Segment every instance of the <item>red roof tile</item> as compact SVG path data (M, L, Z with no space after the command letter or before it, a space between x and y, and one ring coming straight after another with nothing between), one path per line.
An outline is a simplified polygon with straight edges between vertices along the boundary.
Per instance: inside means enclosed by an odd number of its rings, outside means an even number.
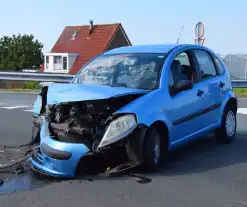
M120 24L107 24L103 25L94 25L94 29L90 35L90 29L89 25L83 26L66 26L61 35L52 49L51 52L58 53L78 53L79 55L76 60L74 64L69 72L71 74L76 74L81 68L85 64L94 57L102 53L106 50L108 45L114 36L119 27L123 26ZM75 39L71 39L73 32L77 30L79 31Z

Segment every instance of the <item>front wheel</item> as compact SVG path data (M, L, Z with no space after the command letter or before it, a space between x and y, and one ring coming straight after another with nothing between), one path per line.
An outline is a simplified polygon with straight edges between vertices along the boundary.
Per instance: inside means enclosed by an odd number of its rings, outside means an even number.
M222 119L222 123L220 128L216 130L215 134L216 140L220 143L229 143L235 139L236 135L236 128L237 124L236 117L236 112L231 108L227 106L224 112Z
M154 172L158 170L160 162L161 152L161 137L156 128L154 127L153 127L149 129L144 141L144 151L143 158L144 156L143 165L145 170L149 172Z

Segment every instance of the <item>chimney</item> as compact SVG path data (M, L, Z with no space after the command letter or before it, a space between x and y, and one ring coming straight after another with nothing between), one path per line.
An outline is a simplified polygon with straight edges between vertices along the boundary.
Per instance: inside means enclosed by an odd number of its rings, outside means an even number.
M93 21L93 20L89 20L90 26L90 32L91 34L94 28Z

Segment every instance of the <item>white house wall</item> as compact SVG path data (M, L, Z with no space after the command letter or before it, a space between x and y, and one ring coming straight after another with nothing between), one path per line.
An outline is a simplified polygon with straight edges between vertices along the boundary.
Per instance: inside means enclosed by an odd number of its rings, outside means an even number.
M73 65L78 55L79 54L72 53L68 54L70 53L44 53L45 59L45 67L44 72L59 73L68 73L71 68ZM67 70L55 70L54 67L54 56L59 56L63 59L63 57L67 57ZM49 58L49 60L48 69L46 66L46 56L50 57ZM61 69L63 65L63 61L61 63Z

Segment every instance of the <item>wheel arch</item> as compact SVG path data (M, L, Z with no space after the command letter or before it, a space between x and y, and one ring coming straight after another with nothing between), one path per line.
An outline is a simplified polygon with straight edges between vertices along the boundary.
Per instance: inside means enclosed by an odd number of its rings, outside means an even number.
M164 121L158 120L156 121L150 125L150 129L151 127L155 127L158 131L158 133L161 135L162 139L161 138L162 149L166 149L168 150L170 145L169 132L167 125L163 122Z
M225 95L222 102L221 106L220 115L220 123L222 122L222 118L225 110L228 106L232 108L236 114L237 112L238 106L238 102L237 98L233 92L232 92L225 94Z
M224 108L229 107L236 113L237 113L238 106L237 101L237 99L232 97L227 101L227 102L225 106L226 107Z

